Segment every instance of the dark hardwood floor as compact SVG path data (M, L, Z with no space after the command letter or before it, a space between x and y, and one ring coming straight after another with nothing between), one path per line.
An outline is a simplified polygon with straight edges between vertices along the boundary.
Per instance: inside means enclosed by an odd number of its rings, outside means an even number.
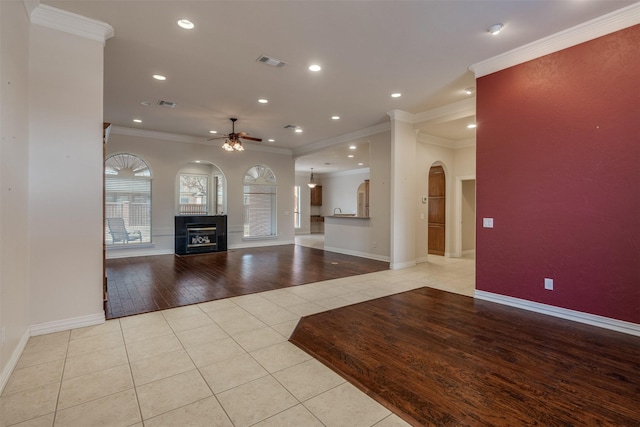
M106 260L108 299L106 306L106 318L110 319L208 301L310 283L319 281L351 276L389 269L389 263L341 254L295 245L283 245L266 247L231 250L227 252L186 256L164 255Z
M640 426L640 338L629 335L428 288L420 289L305 317L300 321L290 340L414 426Z

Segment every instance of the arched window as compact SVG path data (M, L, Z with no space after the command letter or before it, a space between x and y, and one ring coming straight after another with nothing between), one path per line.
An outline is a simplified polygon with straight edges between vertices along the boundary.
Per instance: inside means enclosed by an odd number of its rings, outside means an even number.
M177 211L178 215L222 215L226 212L225 205L225 178L222 170L215 165L211 163L203 161L194 161L182 167L178 172L178 192Z
M276 195L277 191L276 179L272 170L266 166L260 165L256 165L248 170L245 175L243 180L244 198L244 237L270 237L277 235Z
M120 245L151 242L151 172L147 164L140 158L134 155L125 153L118 153L108 157L105 162L105 241L107 245Z

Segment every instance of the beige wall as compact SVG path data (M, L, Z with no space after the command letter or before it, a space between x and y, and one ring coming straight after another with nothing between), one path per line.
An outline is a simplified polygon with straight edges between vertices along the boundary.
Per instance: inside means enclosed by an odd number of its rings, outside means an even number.
M370 146L370 204L371 250L375 253L382 256L390 257L391 197L391 161L390 157L391 147L391 133L389 131L369 136Z
M475 233L476 229L475 212L476 201L475 194L476 187L475 184L475 180L464 180L461 184L462 191L461 226L461 246L462 253L466 253L475 251Z
M323 185L323 205L321 211L323 216L333 215L334 209L340 208L343 213L357 213L357 195L358 187L363 183L365 179L370 179L370 172L366 168L364 172L357 170L348 171L324 175L322 179Z
M104 321L102 302L102 219L103 145L102 141L103 91L103 43L35 25L31 25L29 67L30 148L29 161L29 231L31 324L36 326L62 320L76 319L80 322L91 319Z
M227 190L226 203L228 219L228 246L231 248L294 243L293 187L295 181L292 155L253 150L249 147L241 153L223 151L220 147L207 143L185 142L184 138L166 134L159 138L153 132L144 137L144 132L138 132L133 135L125 129L120 133L116 127L112 132L107 145L107 155L123 152L139 156L148 164L152 173L152 236L153 246L139 249L113 249L108 252L108 258L166 253L173 253L174 241L174 218L176 214L176 180L179 170L191 161L200 160L215 164L222 172L226 178ZM243 180L245 172L252 167L259 164L270 167L276 176L278 188L277 197L277 230L278 234L277 238L243 240L244 207L243 202Z
M0 326L4 332L4 342L0 343L0 391L2 390L29 334L29 294L28 223L29 120L28 101L28 79L29 25L28 17L22 2L14 1L0 1L0 123L0 312Z

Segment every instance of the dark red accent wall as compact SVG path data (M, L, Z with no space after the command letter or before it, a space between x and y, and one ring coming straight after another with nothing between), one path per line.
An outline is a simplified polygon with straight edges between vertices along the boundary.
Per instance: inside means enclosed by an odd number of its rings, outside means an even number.
M640 324L640 24L626 29L477 79L477 205L476 288L481 290ZM482 228L482 217L494 217L494 229ZM544 277L554 278L554 291L544 290Z

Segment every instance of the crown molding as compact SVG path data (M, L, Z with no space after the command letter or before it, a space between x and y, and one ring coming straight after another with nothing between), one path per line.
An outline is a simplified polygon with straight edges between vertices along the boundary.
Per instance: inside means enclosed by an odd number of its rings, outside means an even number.
M363 138L390 130L390 123L388 122L383 123L352 132L304 146L293 150L294 157L299 157L302 155L308 154L339 144L352 141L359 138Z
M450 149L459 149L463 148L472 147L476 145L476 139L472 138L463 140L452 140L420 132L417 137L417 141L421 143L442 147Z
M31 23L96 41L100 42L104 45L109 38L113 37L114 33L113 27L106 23L69 12L46 5L39 4L34 7L34 1L24 1L25 7L30 13L30 19Z
M351 175L370 174L370 168L368 167L362 167L362 168L346 170L344 171L329 172L327 173L321 174L321 177L326 177L324 178L332 177L347 176Z
M395 109L388 112L387 113L387 114L393 122L394 121L400 121L408 123L414 123L414 119L415 115L402 110Z
M494 57L474 64L469 67L477 78L547 55L629 27L640 23L640 2L626 7L586 22Z
M23 0L23 4L27 13L27 16L30 17L33 10L37 8L40 4L40 0Z
M455 102L436 108L419 113L413 114L400 110L392 110L387 113L392 120L396 120L406 122L414 125L427 122L436 123L454 120L475 115L476 111L476 100L474 96L470 98Z
M161 132L117 126L113 125L111 131L111 135L115 134L120 135L148 138L164 140L175 142L196 143L205 144L204 140L201 138L183 135Z
M420 113L414 115L412 123L415 124L427 122L436 123L455 120L476 115L476 98L474 96L469 98L449 104Z
M110 134L138 137L163 140L173 142L201 144L209 146L213 145L204 138L184 135L138 129L116 126L112 126ZM243 143L243 145L246 151L265 152L292 156L293 151L289 149L273 147L255 144Z

